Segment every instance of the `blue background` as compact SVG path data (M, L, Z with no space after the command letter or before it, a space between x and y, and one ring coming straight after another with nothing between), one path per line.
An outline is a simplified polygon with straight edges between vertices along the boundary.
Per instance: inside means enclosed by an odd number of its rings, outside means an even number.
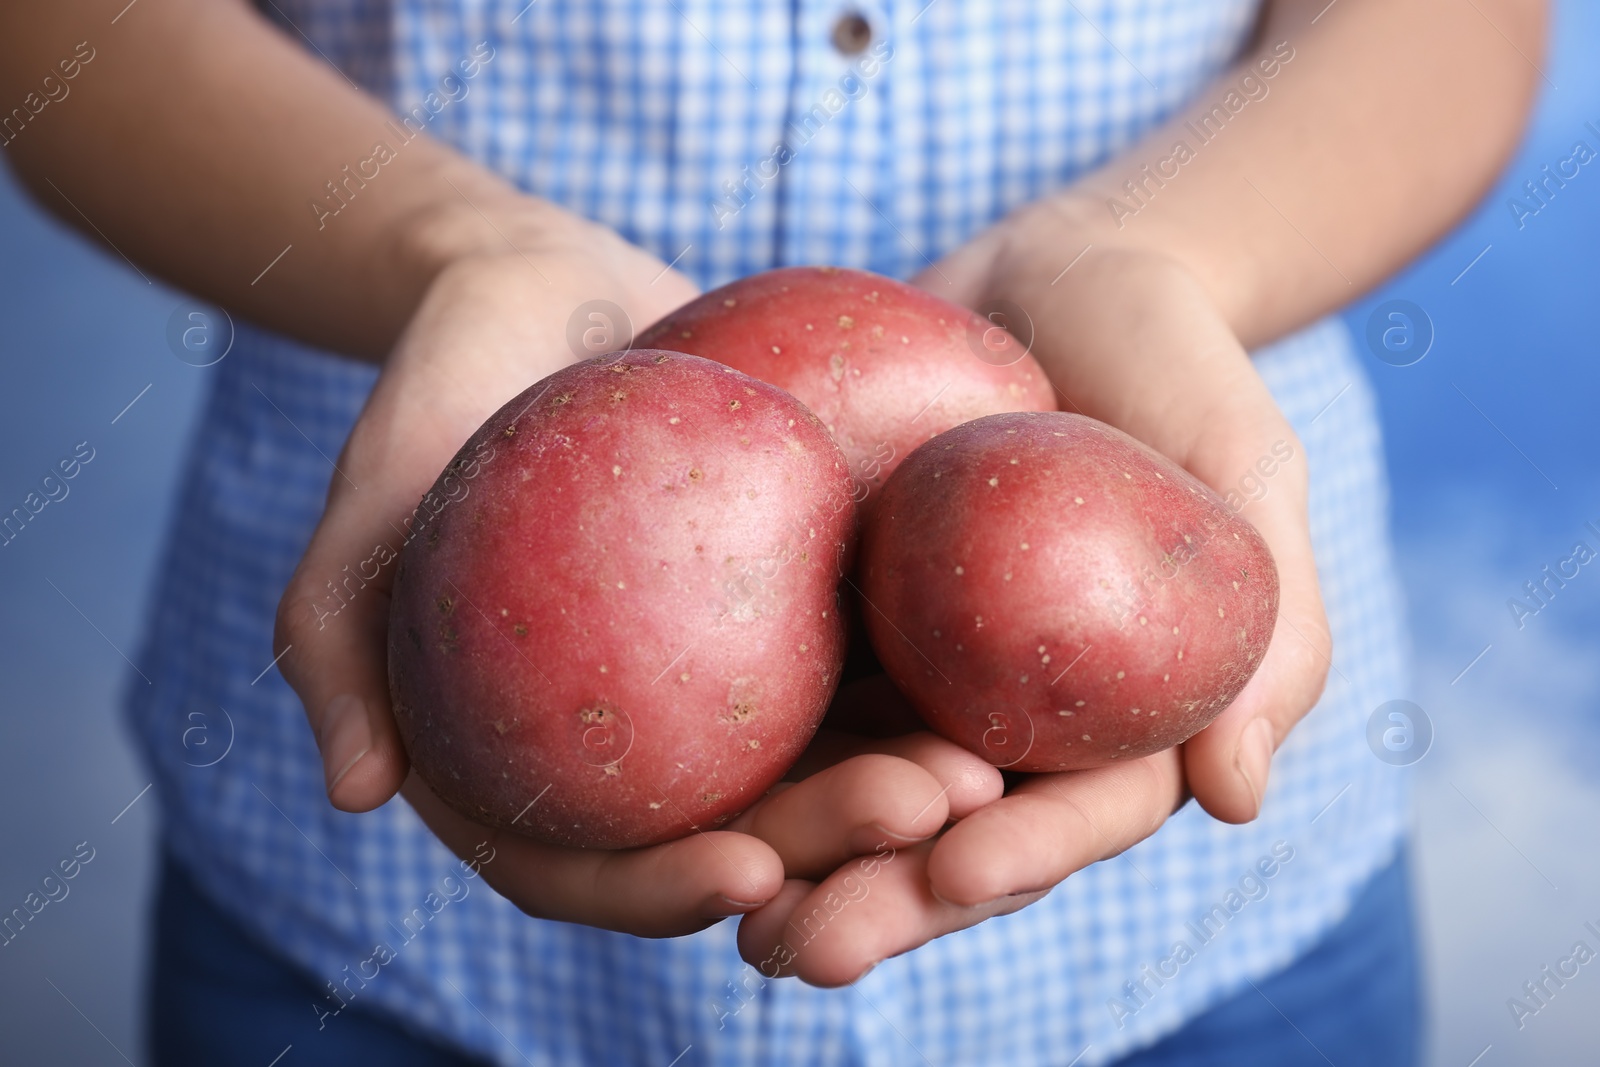
M1430 977L1432 1062L1459 1066L1592 1061L1600 965L1585 969L1518 1030L1505 1002L1600 922L1600 859L1591 848L1600 807L1594 710L1600 697L1600 567L1587 567L1519 630L1505 602L1581 539L1600 549L1585 521L1600 523L1596 239L1600 234L1600 160L1588 165L1520 228L1506 201L1581 139L1600 151L1600 66L1600 9L1569 0L1559 6L1541 106L1517 156L1473 217L1417 263L1346 313L1359 338L1378 303L1399 297L1423 308L1435 335L1427 357L1407 368L1367 361L1382 403L1396 532L1417 652L1415 693L1435 729L1434 747L1417 766L1420 907ZM174 359L166 343L167 318L183 299L34 209L0 173L0 512L19 505L51 466L88 440L96 457L0 557L0 912L9 911L81 840L96 849L65 900L50 905L0 954L0 1041L17 1062L138 1062L138 996L157 817L149 794L124 811L148 782L125 739L115 699L138 655L140 623L181 465L209 373Z

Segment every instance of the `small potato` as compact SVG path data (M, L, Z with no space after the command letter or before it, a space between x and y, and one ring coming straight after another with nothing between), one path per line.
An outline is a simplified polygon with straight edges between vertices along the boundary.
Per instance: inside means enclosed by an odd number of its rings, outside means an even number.
M1005 331L971 311L895 279L857 270L827 267L791 267L753 275L702 295L641 334L638 345L692 353L714 359L788 391L817 413L845 453L868 511L873 507L872 497L897 465L920 443L963 422L997 412L1055 410L1054 392L1036 361Z
M440 797L467 817L558 844L610 848L649 845L720 825L762 795L797 759L817 728L839 679L845 645L836 592L854 508L846 462L820 422L799 402L775 387L694 355L645 350L604 357L558 371L508 403L477 431L442 475L431 497L443 506L402 553L392 604L388 665L396 717L414 768Z
M1058 412L995 415L964 424L921 446L895 471L864 531L860 562L866 628L885 669L933 729L1001 766L1022 771L1081 769L1144 756L1181 743L1211 722L1240 692L1264 657L1276 620L1279 580L1269 549L1254 527L1234 515L1217 495L1181 468L1120 431L1082 416Z

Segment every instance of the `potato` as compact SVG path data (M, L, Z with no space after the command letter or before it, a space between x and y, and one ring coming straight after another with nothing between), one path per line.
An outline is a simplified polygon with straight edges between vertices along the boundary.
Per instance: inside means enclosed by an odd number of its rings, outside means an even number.
M963 422L997 412L1055 410L1054 392L1035 360L1015 339L976 313L894 279L858 270L827 267L791 267L756 274L702 295L642 333L638 346L683 351L711 358L787 390L820 416L844 452L858 480L857 497L867 501L903 458L920 443Z
M820 722L839 677L845 645L835 592L854 508L846 461L813 414L785 392L718 364L679 352L631 351L563 368L511 401L480 428L439 478L432 500L449 502L403 550L393 595L388 664L396 718L413 766L439 796L468 818L558 844L608 848L648 845L721 824L755 800L795 762Z
M1257 531L1185 470L1119 431L1083 416L1057 412L995 415L964 424L917 448L890 479L864 530L860 562L865 624L885 669L933 729L997 764L1026 772L1080 769L1147 755L1185 741L1213 720L1239 693L1264 657L1276 618L1279 580L1270 551Z

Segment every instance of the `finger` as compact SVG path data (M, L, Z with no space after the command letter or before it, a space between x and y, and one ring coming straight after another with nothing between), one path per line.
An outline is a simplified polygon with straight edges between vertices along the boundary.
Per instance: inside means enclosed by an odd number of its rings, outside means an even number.
M1012 913L1046 895L1042 892L1010 897L971 909L939 901L929 890L927 862L932 845L925 843L902 850L883 850L845 865L802 896L790 887L765 908L747 915L741 922L738 941L742 957L768 976L796 976L809 984L829 988L851 984L884 959L907 952L935 938L974 925L996 915Z
M864 754L876 753L896 757L918 765L931 775L945 795L949 818L958 819L999 798L1004 793L1004 780L1000 771L983 758L926 729L893 737L867 738L836 731L819 731L803 758L790 773L790 779L803 779L819 773L823 769Z
M1137 760L1085 771L1031 776L1009 794L953 826L935 843L929 862L930 892L954 905L977 906L1009 895L1048 889L1089 864L1114 856L1154 833L1182 801L1183 787L1180 760L1174 749Z
M779 854L789 877L818 878L851 858L889 843L898 848L935 835L950 817L945 788L927 770L908 760L875 752L851 758L770 795L727 827L762 839Z
M783 943L785 923L799 905L816 887L816 882L800 879L788 879L765 906L748 913L741 919L736 940L742 958L769 980L792 976L793 971L779 946Z
M1292 544L1273 553L1280 558L1280 612L1266 656L1242 693L1219 718L1182 746L1186 775L1195 797L1212 816L1227 822L1247 822L1258 815L1269 782L1271 757L1293 726L1314 706L1323 690L1331 663L1331 637L1316 582L1308 543L1302 550Z
M402 792L433 832L462 858L493 856L481 864L481 874L490 885L532 917L575 923L646 937L671 937L694 932L726 917L758 909L776 895L783 885L782 864L774 850L752 836L724 831L698 832L680 840L641 849L608 851L558 847L483 826L457 815L412 774Z
M1221 716L1183 746L1184 764L1192 792L1207 811L1224 822L1246 822L1257 816L1268 785L1271 756L1297 722L1314 706L1323 691L1331 664L1331 637L1321 596L1306 512L1304 449L1281 421L1276 427L1224 445L1228 458L1209 458L1199 473L1215 486L1222 477L1237 483L1239 475L1215 475L1220 470L1250 471L1275 441L1292 449L1295 458L1278 471L1268 496L1249 504L1238 514L1255 525L1271 549L1279 578L1279 609L1268 651L1248 685Z
M961 819L1004 795L1004 777L999 769L980 756L930 731L923 730L897 737L859 742L861 751L875 751L905 759L923 768L938 782L945 796L949 819Z
M385 652L390 586L400 540L393 531L372 528L367 512L342 504L337 492L279 603L273 644L283 675L302 700L323 760L326 788L334 806L347 811L369 811L391 798L405 778L408 762L390 709Z

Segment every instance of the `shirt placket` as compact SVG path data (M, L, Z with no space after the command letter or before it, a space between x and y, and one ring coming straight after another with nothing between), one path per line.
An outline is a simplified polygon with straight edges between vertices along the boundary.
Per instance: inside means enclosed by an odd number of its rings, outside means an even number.
M785 264L826 264L881 268L884 263L883 234L892 231L882 156L888 146L883 135L885 86L893 68L877 54L890 46L887 17L875 5L834 0L799 0L795 7L795 66L788 97L788 112L780 132L783 160L778 177L780 201L776 247L778 262Z

